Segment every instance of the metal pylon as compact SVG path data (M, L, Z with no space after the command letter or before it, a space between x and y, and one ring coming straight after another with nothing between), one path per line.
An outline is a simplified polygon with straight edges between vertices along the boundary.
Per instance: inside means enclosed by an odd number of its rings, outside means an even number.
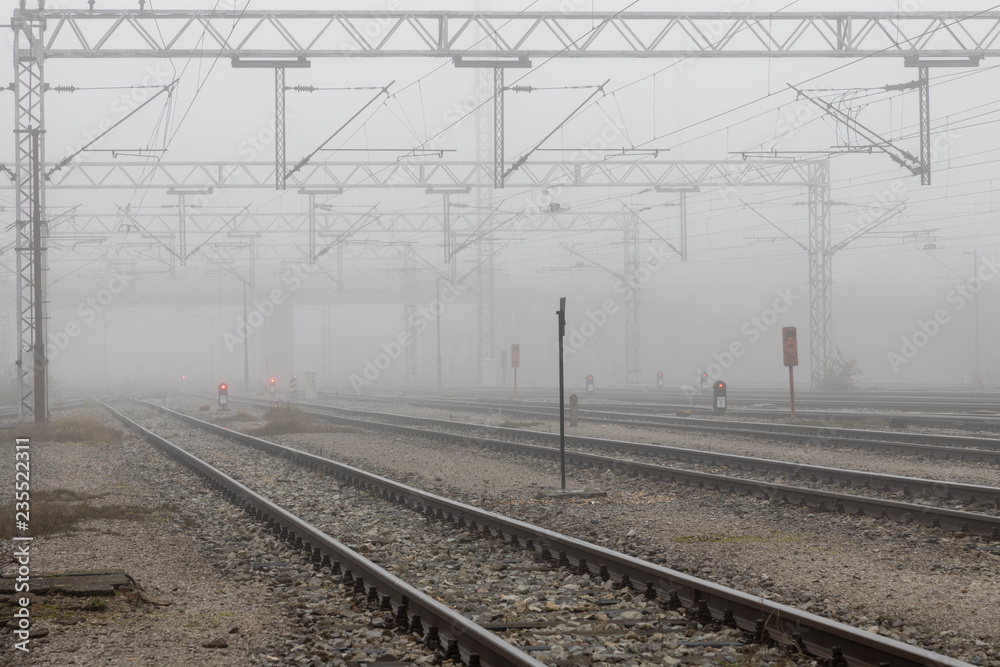
M488 105L481 105L475 114L476 160L481 164L488 161L492 146L494 162L494 187L503 187L504 158L503 145L503 68L494 68L492 83L489 68L477 68L475 72L475 95L478 103L482 103L492 94L494 98L493 118L489 114ZM493 358L494 346L493 310L494 306L494 278L493 241L492 234L488 234L477 243L478 288L477 301L477 344L476 376L479 385L485 383L484 370L485 360ZM476 229L482 229L494 205L493 191L488 188L476 188ZM489 9L490 0L476 0L476 10L481 12Z
M505 158L504 149L504 68L498 67L493 69L494 77L494 87L493 94L494 108L493 121L494 159L494 187L500 189L504 187Z
M929 67L918 67L919 116L920 132L920 153L921 175L921 185L931 185L931 138L929 96Z
M477 305L478 335L478 375L480 384L488 383L492 384L496 377L486 377L486 372L484 368L489 360L494 358L493 337L494 277L493 238L489 236L477 244L478 284Z
M286 106L285 67L275 67L275 74L275 186L277 190L286 190Z
M824 160L809 164L808 193L809 241L808 249L809 259L810 336L811 381L814 388L821 370L826 364L832 353L832 289L830 201L830 186L829 161Z
M14 31L15 49L15 182L17 254L17 303L19 338L16 365L20 395L18 416L22 420L33 414L37 422L47 419L47 398L45 390L48 370L45 346L46 336L46 294L45 285L48 227L45 214L45 180L42 166L45 162L44 81L43 45L44 41L44 21L39 18L40 11L26 10L22 1L20 9L14 11L11 27Z
M625 314L626 378L627 385L639 385L641 379L640 375L638 346L639 318L639 289L636 278L639 267L638 218L634 213L627 213L623 221L624 243Z

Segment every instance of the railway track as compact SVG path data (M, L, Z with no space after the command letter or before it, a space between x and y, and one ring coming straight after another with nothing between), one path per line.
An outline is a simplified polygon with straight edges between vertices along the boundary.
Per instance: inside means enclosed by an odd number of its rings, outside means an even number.
M1000 393L993 391L960 391L890 392L861 389L850 392L830 392L798 388L796 392L796 406L805 409L829 408L886 411L939 411L943 409L958 412L982 411L1000 414ZM595 392L586 392L583 387L570 387L570 391L590 400L661 405L666 404L711 407L711 389L663 387L652 387L645 389L598 387ZM770 404L784 409L788 407L788 389L767 389L756 387L742 387L730 384L731 406L746 407L758 404ZM458 390L465 396L471 396L478 400L493 400L509 398L510 390L471 387ZM399 387L396 394L429 398L440 398L457 392L406 387ZM524 398L550 400L554 393L552 388L518 388L518 394Z
M833 421L844 420L878 420L900 428L910 425L933 426L982 430L1000 430L1000 399L941 399L941 403L932 403L932 399L921 399L917 402L902 401L898 402L884 401L864 402L864 398L800 400L797 395L796 402L798 418ZM605 412L626 411L641 414L663 414L683 411L698 415L713 415L711 394L704 392L685 395L660 395L660 389L641 393L623 394L582 394L581 408ZM739 417L772 420L789 418L787 397L742 397L735 391L727 399L728 413ZM363 400L434 403L443 407L449 403L459 403L455 399L435 394L402 392L397 396L365 396ZM551 408L551 390L536 399L526 398L514 402L507 396L485 394L474 399L463 400L462 403L504 405L514 408L545 400ZM334 396L332 392L320 392L326 396Z
M779 476L792 480L801 480L847 488L866 489L883 492L985 506L1000 510L1000 488L947 481L892 475L759 458L672 446L609 439L566 435L565 440L567 445L636 455L653 459L666 459L689 464L693 463L735 471ZM558 446L560 436L555 433L394 414L328 407L328 410L373 421L447 429L451 432L476 438L488 436L496 437L501 436L513 441L539 441ZM307 404L298 404L314 408L319 406Z
M340 575L343 583L352 587L354 592L378 605L401 630L421 632L426 628L425 642L432 648L440 646L447 657L458 658L466 665L542 667L543 663L536 660L395 576L297 516L289 512L215 467L146 428L105 403L105 408L128 428L174 459L191 469L227 498L305 552L317 563Z
M321 457L271 443L156 406L160 410L198 428L318 470L340 481L420 513L467 529L480 537L502 542L507 547L526 550L535 557L594 578L614 582L609 588L634 592L634 599L656 600L660 608L684 610L686 620L704 626L735 626L751 640L767 643L772 642L827 660L829 664L874 665L885 663L893 665L959 665L964 663L757 597L727 588L647 562L479 508L442 498Z
M984 437L856 429L827 426L815 426L738 421L721 419L704 419L631 414L624 412L607 412L579 409L579 420L597 423L745 436L749 435L817 445L843 446L869 450L918 455L947 460L961 460L996 464L1000 463L1000 440ZM497 413L537 418L553 419L558 417L558 407L525 406L520 404L494 403L487 404L461 401L441 402L429 402L403 400L397 401L427 407ZM325 408L322 404L298 404Z
M756 477L738 477L600 455L574 450L566 452L567 462L574 465L609 468L621 472L669 482L807 507L822 512L829 511L890 519L1000 540L1000 516L828 490L777 483ZM943 481L885 475L827 467L811 466L655 445L589 438L570 437L566 440L600 447L695 458L705 461L727 462L732 466L780 469L789 472L799 471L799 477L832 480L834 484L879 490L887 487L912 494L916 491L926 498L952 499L958 496L975 503L985 502L995 510L1000 502L1000 488L966 485ZM551 443L559 438L548 433L346 409L305 403L292 403L300 408L325 410L311 413L318 418L363 428L388 430L396 433L464 444L472 444L544 458L558 458L559 449L490 437L501 434L522 440L541 439ZM271 402L257 399L242 398L237 400L265 407ZM405 425L414 423L432 427L449 427L448 432Z

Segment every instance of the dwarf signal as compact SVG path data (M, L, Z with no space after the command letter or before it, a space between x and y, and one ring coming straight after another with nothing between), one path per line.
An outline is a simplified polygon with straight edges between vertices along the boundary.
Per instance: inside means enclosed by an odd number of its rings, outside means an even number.
M586 379L586 389L589 393L594 391L594 380L593 375L588 375Z
M725 413L727 405L727 391L725 382L718 380L713 385L713 409L716 414L721 414Z
M220 410L228 410L228 387L226 383L221 383L218 387L218 402Z
M657 384L657 387L662 387L664 386L664 382L663 373L658 371L656 380Z

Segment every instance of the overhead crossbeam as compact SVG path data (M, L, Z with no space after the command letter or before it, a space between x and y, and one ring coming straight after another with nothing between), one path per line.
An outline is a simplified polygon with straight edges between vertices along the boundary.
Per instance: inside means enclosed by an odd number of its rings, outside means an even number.
M689 13L667 12L516 12L337 10L307 11L244 11L235 22L231 12L203 10L52 10L15 10L15 16L45 18L50 36L44 46L45 58L191 58L444 57L455 59L537 57L582 58L845 57L897 57L918 53L927 57L1000 56L1000 12L831 12Z
M668 188L699 186L712 187L801 185L809 182L807 162L782 160L674 161L641 159L619 160L569 161L533 160L525 163L507 179L506 186L513 188L591 187ZM53 175L47 187L58 190L207 188L226 189L263 189L275 187L275 165L270 162L175 162L159 161L154 164L143 162L81 162L69 165ZM307 165L288 177L287 187L321 187L329 189L416 188L493 188L494 161L434 161L356 162L326 162ZM0 191L12 189L12 185L5 181L0 186Z

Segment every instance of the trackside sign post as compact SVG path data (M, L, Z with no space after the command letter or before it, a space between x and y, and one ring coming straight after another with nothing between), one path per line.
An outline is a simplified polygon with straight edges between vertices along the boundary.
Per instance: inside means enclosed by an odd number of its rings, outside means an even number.
M557 312L558 324L559 381L559 407L560 429L560 455L561 487L562 491L566 491L565 460L565 420L564 387L563 346L566 324L565 309L566 297L560 298L560 306Z
M795 418L794 384L793 367L798 365L796 327L782 327L783 364L788 367L789 375L790 401L790 405L791 419Z

